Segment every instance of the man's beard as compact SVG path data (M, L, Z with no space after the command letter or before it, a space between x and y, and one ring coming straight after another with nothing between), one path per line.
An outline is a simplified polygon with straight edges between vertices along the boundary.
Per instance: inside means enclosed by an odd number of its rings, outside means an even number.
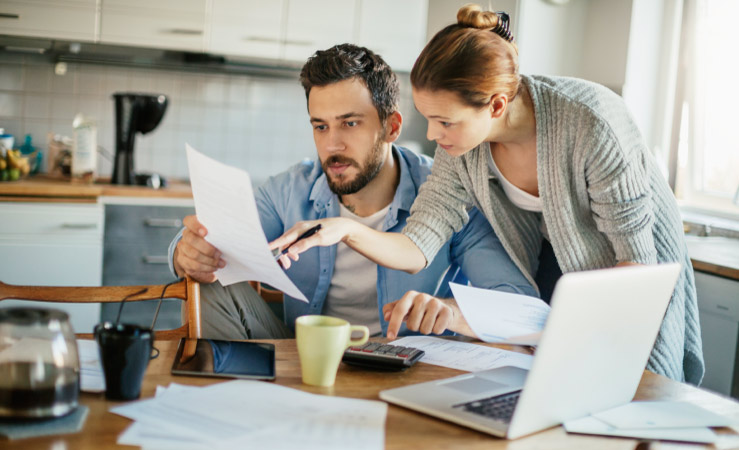
M382 146L384 133L382 133L375 142L372 151L365 160L362 167L355 160L339 155L335 155L328 158L322 162L322 167L327 179L328 184L331 191L340 196L354 194L363 188L372 180L376 177L384 163L383 158ZM345 181L346 177L343 173L334 178L329 175L328 166L335 163L342 164L348 164L360 170L352 181Z

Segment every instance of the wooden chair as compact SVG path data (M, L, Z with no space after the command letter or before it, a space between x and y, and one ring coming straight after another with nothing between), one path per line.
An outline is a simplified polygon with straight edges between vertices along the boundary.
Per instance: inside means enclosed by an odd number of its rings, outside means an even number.
M126 302L146 300L159 300L166 285L82 287L71 287L21 286L7 284L0 282L0 301L7 299L15 299L48 302L77 303L108 303L119 302L126 297ZM188 277L179 282L168 286L164 298L181 298L185 303L183 310L183 325L177 329L156 331L156 339L162 339L197 338L201 337L200 304L200 284ZM87 333L79 333L78 337L91 338L93 334Z
M272 289L265 287L260 282L254 281L249 281L249 283L262 298L268 303L284 303L284 297L282 292L278 290Z

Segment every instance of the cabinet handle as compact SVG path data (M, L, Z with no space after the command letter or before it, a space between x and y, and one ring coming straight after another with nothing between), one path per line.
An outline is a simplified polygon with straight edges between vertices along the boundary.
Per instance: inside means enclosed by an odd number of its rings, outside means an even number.
M150 218L144 220L145 225L149 227L162 228L180 228L182 225L182 219Z
M19 14L7 13L0 13L0 19L13 19L17 20L20 19L20 15Z
M147 264L167 264L169 263L168 256L164 255L144 255L143 257L143 261Z
M95 229L98 227L97 223L63 223L60 228L67 229L74 229L78 230L85 229Z
M203 34L203 30L191 29L182 29L176 28L174 29L164 30L164 32L169 34L184 35L201 35Z

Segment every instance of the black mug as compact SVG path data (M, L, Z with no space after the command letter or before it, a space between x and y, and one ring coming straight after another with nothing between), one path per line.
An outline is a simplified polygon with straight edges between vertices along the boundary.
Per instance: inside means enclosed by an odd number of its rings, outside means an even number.
M151 329L129 324L117 324L110 322L105 322L95 326L94 335L99 347L100 357L106 382L106 398L114 400L132 400L139 397L143 378L150 359L156 358L159 354L158 350L153 348L154 333Z

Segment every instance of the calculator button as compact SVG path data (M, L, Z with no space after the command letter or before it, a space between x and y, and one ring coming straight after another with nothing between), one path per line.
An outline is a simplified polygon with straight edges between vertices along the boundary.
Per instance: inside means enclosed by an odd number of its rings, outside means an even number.
M375 343L370 343L369 345L365 346L362 350L365 352L373 352L383 344Z
M385 344L387 345L383 345L376 349L376 352L379 353L387 353L391 350L393 346L389 345Z

